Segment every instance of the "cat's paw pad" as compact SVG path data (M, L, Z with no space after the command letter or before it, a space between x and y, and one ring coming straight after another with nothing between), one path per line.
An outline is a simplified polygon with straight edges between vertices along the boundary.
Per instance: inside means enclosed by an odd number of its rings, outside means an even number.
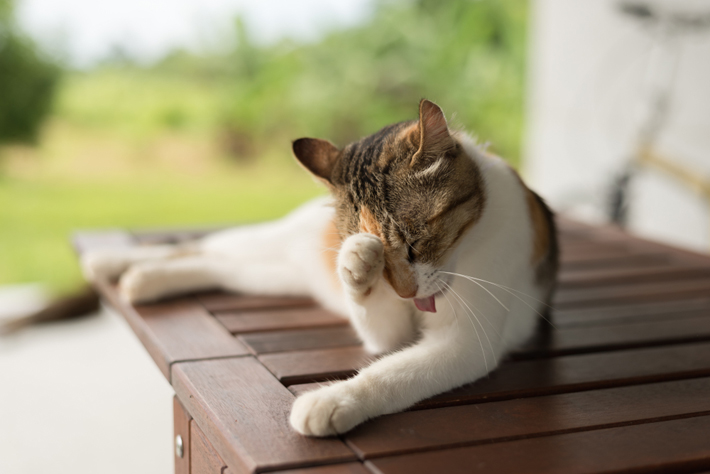
M384 246L380 238L372 234L360 233L349 237L344 242L338 256L338 272L343 282L351 288L361 293L367 293L382 274L384 267Z
M130 261L125 257L124 253L113 249L98 249L88 251L81 256L81 267L84 277L89 281L95 281L102 279L115 280L128 268Z
M121 277L119 283L119 292L122 298L128 302L134 304L151 302L160 299L163 295L165 276L163 271L157 266L153 264L142 263L130 267Z
M321 437L345 433L368 418L343 384L335 384L303 395L296 399L292 408L290 418L290 423L295 430L304 435Z

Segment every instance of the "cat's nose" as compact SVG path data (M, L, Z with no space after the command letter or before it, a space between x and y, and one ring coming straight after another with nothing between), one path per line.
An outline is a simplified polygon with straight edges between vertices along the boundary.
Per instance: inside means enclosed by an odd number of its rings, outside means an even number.
M398 291L398 295L403 298L413 298L416 296L418 289L418 285L415 285L413 289L409 288L405 289L402 289Z

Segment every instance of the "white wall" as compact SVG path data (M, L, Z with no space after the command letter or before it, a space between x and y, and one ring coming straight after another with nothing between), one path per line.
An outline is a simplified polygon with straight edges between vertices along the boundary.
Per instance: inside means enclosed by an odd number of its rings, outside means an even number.
M639 23L618 12L617 0L532 0L528 87L528 125L525 155L526 175L533 185L556 209L590 220L600 220L604 215L605 201L613 174L619 171L635 145L636 132L647 94L644 79L654 46L654 40ZM710 177L710 29L706 33L685 35L680 40L681 51L669 120L658 141L658 150L682 164ZM674 179L655 171L644 171L633 187L629 229L646 236L705 251L710 251L710 206ZM676 5L681 3L710 12L710 2L686 2L669 0L660 3Z

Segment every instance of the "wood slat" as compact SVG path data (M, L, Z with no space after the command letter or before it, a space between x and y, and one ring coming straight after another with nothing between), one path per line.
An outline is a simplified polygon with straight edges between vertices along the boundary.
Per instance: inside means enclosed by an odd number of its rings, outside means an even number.
M205 435L193 419L190 423L190 430L191 434L190 439L191 463L190 474L221 474L223 470L227 467L215 450Z
M511 356L515 359L524 359L536 357L548 357L644 347L678 344L689 342L710 341L710 310L705 317L664 321L655 321L597 327L562 328L540 335Z
M87 231L78 232L73 235L71 241L76 253L81 254L89 250L101 248L126 248L135 245L135 241L132 235L125 231L116 229L117 230L104 230L95 232Z
M241 311L260 310L283 308L306 307L312 307L316 304L311 298L295 297L287 297L256 295L248 295L232 294L220 292L197 294L198 299L209 312Z
M553 311L552 320L557 328L577 326L612 325L649 321L670 321L682 319L710 316L710 298L703 297L688 300L646 303L640 303L617 306L560 310Z
M668 252L659 251L645 253L616 256L590 256L590 258L582 257L565 260L561 260L560 265L562 271L584 270L599 268L621 268L631 266L658 265L672 263L673 259Z
M237 337L256 354L262 354L278 352L332 348L339 347L358 346L362 343L350 325L339 327L333 327L266 332L241 335Z
M370 470L366 469L361 463L346 463L342 464L338 464L291 470L282 471L278 471L274 474L372 474Z
M410 474L440 472L452 474L476 472L495 473L511 473L515 472L560 474L627 472L641 473L648 472L689 472L710 467L710 444L707 440L707 434L710 430L710 416L690 418L538 438L520 440L503 443L444 450L376 459L367 463L375 472L383 474Z
M308 308L269 309L250 311L224 312L214 312L215 316L230 333L239 334L264 331L333 326L344 326L348 324L347 320L319 307L310 307Z
M537 436L546 436L563 433L682 417L710 414L710 378L687 380L533 398L407 412L383 416L360 426L344 436L347 442L361 458L368 459L418 451L506 441Z
M190 422L192 418L177 398L173 396L174 434L174 440L179 435L183 442L183 456L179 457L174 449L174 470L175 474L190 474Z
M356 370L369 364L373 357L361 347L345 347L340 348L264 354L258 357L259 361L266 367L285 385L305 383L345 377L354 374Z
M237 340L198 303L191 297L176 299L157 304L134 307L121 300L114 286L104 282L101 285L103 295L109 297L111 302L124 316L163 374L170 380L170 365L179 361L226 357L243 356L249 354L249 350Z
M304 437L293 431L288 422L288 416L294 397L271 373L252 357L185 362L173 365L173 386L179 398L185 401L186 407L233 473L296 468L320 464L355 461L355 454L338 439L316 439Z
M710 295L710 278L687 280L675 280L671 282L631 284L611 287L570 290L559 290L553 299L553 307L557 309L563 309L579 307L588 307L612 305L616 304L645 303L660 301L680 300Z
M710 343L696 343L681 345L569 356L504 363L486 378L420 402L416 408L429 408L478 402L510 399L589 390L620 386L706 376L710 375ZM320 376L318 368L321 362L312 361L309 365L302 364L300 372L308 372L310 380L321 381L329 380L329 376ZM295 385L289 388L296 395L315 388L313 384ZM349 368L356 364L356 360L340 360L340 366ZM328 373L336 373L336 367L328 363ZM290 374L294 379L298 374Z
M599 286L607 286L620 284L671 281L678 279L684 280L710 277L710 267L685 265L664 264L657 265L615 268L609 269L598 269L571 271L562 272L559 276L557 288L564 289L587 288Z

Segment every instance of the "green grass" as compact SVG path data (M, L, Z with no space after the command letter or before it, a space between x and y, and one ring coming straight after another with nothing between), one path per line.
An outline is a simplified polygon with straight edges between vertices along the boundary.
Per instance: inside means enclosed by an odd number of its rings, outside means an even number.
M81 280L76 258L69 244L71 234L79 229L116 228L147 228L165 226L200 226L254 221L279 217L306 200L324 192L303 171L289 167L280 170L260 168L195 179L177 176L169 177L150 176L139 179L106 182L6 179L0 185L0 221L0 284L40 281L48 283L53 290L62 291L75 287Z

